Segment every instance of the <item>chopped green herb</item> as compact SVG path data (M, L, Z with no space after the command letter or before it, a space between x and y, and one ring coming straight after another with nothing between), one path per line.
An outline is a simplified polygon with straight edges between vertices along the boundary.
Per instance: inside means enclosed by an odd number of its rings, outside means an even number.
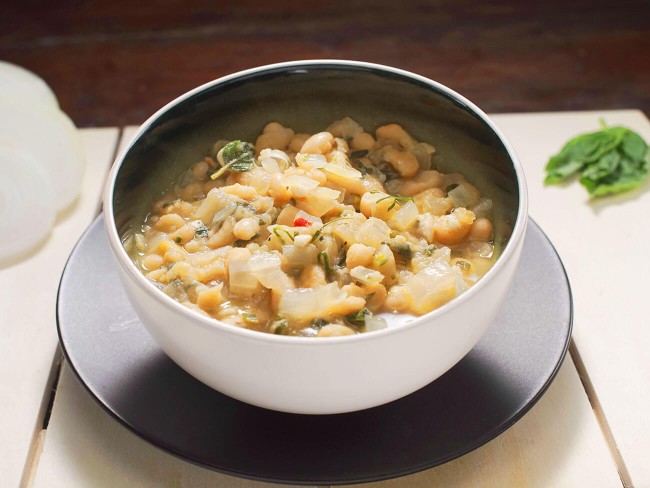
M469 271L471 268L471 263L467 261L463 260L459 260L454 264L458 267L463 271Z
M253 325L257 325L260 323L258 318L256 314L252 313L245 313L242 315L242 319L247 323Z
M321 318L317 318L313 320L312 319L311 326L315 329L319 329L328 324L329 323L328 321Z
M388 257L384 254L380 252L376 252L373 257L373 261L372 261L374 266L379 267L384 266L388 261Z
M430 244L430 245L426 247L424 251L424 255L428 257L432 257L437 250L438 249L436 245L434 244Z
M393 201L387 210L389 211L393 209L398 203L402 205L406 202L410 201L413 202L413 197L406 197L398 195L389 195L378 199L375 204L388 199L393 199ZM379 190L371 190L370 194L371 193L379 193Z
M174 242L177 244L181 244L182 240L183 239L179 236L177 236L174 238Z
M392 251L400 258L404 261L408 261L412 258L413 252L411 248L408 243L403 243L392 241L386 241Z
M650 155L647 143L636 133L624 127L607 127L601 120L602 130L580 135L567 142L559 153L550 158L546 166L545 184L556 184L564 181L573 175L580 174L580 182L593 198L623 192L637 187L647 178Z
M177 200L171 200L163 203L162 206L163 209L168 207L169 206L173 205Z
M283 233L292 243L294 239L294 235L293 237L290 232L285 229L278 227L274 227L272 231L275 236L279 239L282 244L287 244L287 242L279 233Z
M269 328L270 332L274 334L283 335L287 334L289 330L289 322L285 319L278 319L273 322Z
M366 317L372 317L372 312L365 307L360 310L354 313L348 315L344 318L349 324L354 326L361 327L365 326Z
M290 200L290 204L293 206L295 206L297 202L295 198L293 197L291 197Z
M331 276L332 270L328 254L324 251L322 251L318 254L317 258L318 262L324 269L326 277L329 280Z
M356 159L358 159L366 156L367 154L368 156L368 150L364 150L366 149L362 150L353 151L350 153L350 157Z
M208 236L209 230L205 225L201 225L203 226L198 227L195 232L195 237L198 238L207 238Z
M254 153L254 147L249 143L236 140L225 145L220 151L225 164L216 172L211 175L211 179L216 179L228 170L239 172L244 172L253 169L255 165Z
M349 220L353 218L351 217L338 217L333 219L332 219L324 224L321 228L314 233L310 242L311 243L315 242L320 236L321 238L322 231L325 227L338 221L343 220Z

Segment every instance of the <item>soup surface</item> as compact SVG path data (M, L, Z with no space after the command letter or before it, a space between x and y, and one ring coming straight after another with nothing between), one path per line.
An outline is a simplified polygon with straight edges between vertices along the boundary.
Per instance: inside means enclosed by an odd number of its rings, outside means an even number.
M353 334L386 328L388 313L420 315L438 308L476 283L495 262L493 203L459 173L444 174L435 170L436 150L432 145L414 140L399 124L378 126L372 135L347 116L314 135L298 133L275 122L268 123L254 144L240 141L218 141L204 160L197 162L155 203L138 232L125 240L124 246L145 275L170 296L198 312L237 326L276 334L323 337Z

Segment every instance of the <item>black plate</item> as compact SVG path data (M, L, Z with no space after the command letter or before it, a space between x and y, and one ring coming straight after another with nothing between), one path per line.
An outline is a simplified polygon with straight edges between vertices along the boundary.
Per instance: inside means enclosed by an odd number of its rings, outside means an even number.
M534 222L530 221L521 262L505 306L478 345L454 368L433 383L404 398L382 406L353 413L323 416L286 414L250 406L212 390L183 371L160 350L139 322L119 282L116 262L111 254L100 217L91 225L71 255L61 281L58 300L58 331L64 354L82 385L109 414L147 441L188 461L232 475L267 481L312 484L334 484L373 481L408 474L444 463L476 448L508 429L539 399L556 374L568 347L572 321L572 304L569 284L562 263L548 239Z

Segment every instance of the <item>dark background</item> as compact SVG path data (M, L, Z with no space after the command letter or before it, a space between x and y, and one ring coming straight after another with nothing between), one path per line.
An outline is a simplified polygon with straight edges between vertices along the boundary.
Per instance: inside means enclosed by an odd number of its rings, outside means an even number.
M20 64L42 76L55 91L62 107L80 127L139 124L162 105L191 88L234 71L280 61L315 58L353 59L391 65L431 77L468 97L487 112L506 112L638 108L650 114L650 1L646 0L550 0L545 2L444 0L428 2L404 0L384 1L258 1L106 0L16 1L0 6L0 59Z

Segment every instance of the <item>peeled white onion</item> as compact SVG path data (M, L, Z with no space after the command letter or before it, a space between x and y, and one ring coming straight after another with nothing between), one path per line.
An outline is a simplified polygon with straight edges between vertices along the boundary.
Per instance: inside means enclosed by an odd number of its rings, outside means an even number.
M60 211L68 207L76 198L79 192L85 164L85 156L80 137L72 121L61 110L49 109L38 105L1 98L0 103L0 147L11 149L29 156L46 171L49 180L56 193L54 204L56 210Z
M55 193L48 175L41 165L27 155L15 150L0 147L0 222L0 261L5 261L21 255L28 252L38 245L49 233L54 223L56 215L55 198Z
M0 61L0 92L5 97L16 100L22 99L54 109L58 109L59 107L57 99L53 92L44 80L35 74L21 67L8 62Z

